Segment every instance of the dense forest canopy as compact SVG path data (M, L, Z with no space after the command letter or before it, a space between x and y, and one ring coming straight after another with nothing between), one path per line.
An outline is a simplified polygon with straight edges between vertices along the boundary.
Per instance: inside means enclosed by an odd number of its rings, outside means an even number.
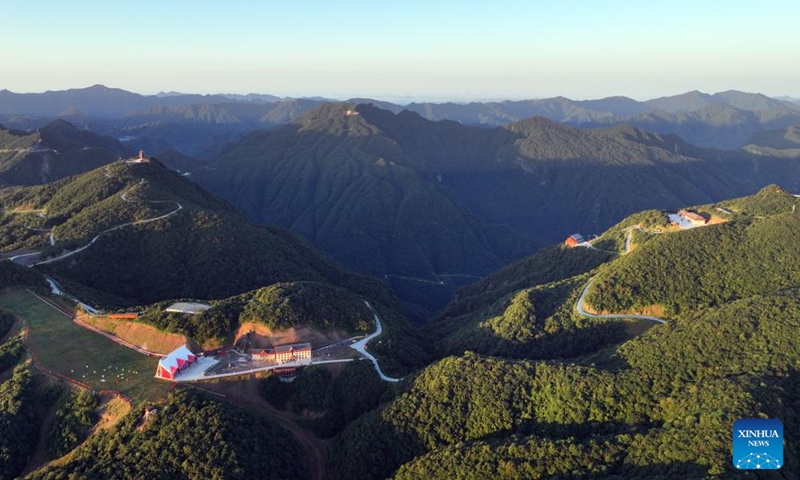
M78 475L89 478L125 479L130 478L169 478L182 479L205 478L260 478L267 472L275 478L303 478L308 474L299 447L287 432L274 424L247 412L188 393L180 393L171 396L165 405L141 427L141 413L138 409L125 417L115 429L98 433L76 450L66 462L58 466L47 467L32 474L32 479L58 479Z
M553 250L537 254L464 290L430 328L441 335L437 346L450 355L401 384L400 395L354 422L336 438L331 461L334 478L537 478L565 477L688 478L731 475L730 434L732 423L739 418L781 418L789 431L799 428L797 410L800 339L800 281L797 277L797 214L791 210L797 200L776 187L768 187L757 195L719 204L733 214L729 222L688 230L654 234L656 228L666 227L666 212L645 212L627 219L601 236L597 243L618 252L561 275L540 274L548 270L537 262L565 255L589 255L588 249ZM651 327L631 340L625 335L575 337L576 332L591 331L592 319L585 319L574 312L578 294L594 275L595 286L587 301L596 308L618 313L674 298L666 307L667 323ZM795 470L799 444L787 438L784 473ZM637 247L625 255L624 236L636 226ZM381 458L359 455L369 445L389 454ZM599 320L598 324L609 330L616 320Z

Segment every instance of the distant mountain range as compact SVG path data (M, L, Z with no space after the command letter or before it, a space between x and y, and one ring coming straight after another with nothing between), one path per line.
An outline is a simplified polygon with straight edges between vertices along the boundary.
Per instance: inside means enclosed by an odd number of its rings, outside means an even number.
M690 143L714 148L729 149L740 148L753 133L768 129L784 128L800 123L800 107L796 103L775 99L759 94L729 91L711 95L695 91L641 102L625 97L611 97L597 100L575 101L562 97L534 100L462 104L446 103L442 104L418 103L401 106L359 98L360 103L369 103L397 113L403 110L413 111L430 120L455 120L466 125L484 125L497 126L538 116L577 127L587 128L618 125L624 123L656 133L665 134L677 134Z
M133 112L160 106L187 106L205 103L209 104L226 103L234 101L248 103L273 103L283 99L272 95L252 94L248 95L226 94L203 95L172 92L153 95L143 95L116 88L111 88L101 85L95 85L90 87L57 91L49 91L41 93L15 93L8 90L0 90L0 112L45 117L51 117L72 114L76 110L86 115L102 118L114 118L121 117Z
M283 99L277 96L256 94L242 95L229 94L203 95L172 92L153 95L142 95L119 89L96 85L88 88L30 94L19 94L4 90L0 90L0 123L12 128L28 130L42 126L57 118L67 120L81 128L116 137L133 149L143 148L154 154L170 148L176 148L186 154L215 154L220 146L250 131L286 123L301 113L322 103L326 99Z
M749 152L762 155L786 158L800 158L800 126L791 126L784 129L763 131L755 133L748 141L744 149Z
M237 95L233 94L198 95L173 92L144 95L96 85L88 88L30 94L19 94L4 90L0 91L0 122L12 128L27 129L43 125L55 118L64 118L84 128L120 138L133 148L145 148L155 153L168 148L176 148L185 154L208 157L220 152L216 145L239 138L247 132L287 123L303 113L331 100L323 98L291 99L262 94ZM517 101L458 103L415 103L400 105L367 98L351 99L356 103L368 103L396 113L406 110L414 112L429 120L454 120L466 125L499 126L537 116L583 128L610 126L625 123L657 133L679 135L691 143L712 148L731 149L743 147L752 135L764 130L781 129L800 124L800 105L794 101L732 90L711 95L696 91L644 101L619 96L593 100L572 100L562 97Z

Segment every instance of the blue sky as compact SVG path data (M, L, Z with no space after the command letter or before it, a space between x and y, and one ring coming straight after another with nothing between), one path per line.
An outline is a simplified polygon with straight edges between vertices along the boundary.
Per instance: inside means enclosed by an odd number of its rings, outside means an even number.
M800 96L800 30L795 26L800 13L799 1L686 1L652 2L612 0L506 1L287 1L84 1L0 0L4 12L0 40L0 88L23 92L82 87L98 83L144 93L172 90L191 92L269 93L290 96L319 95L341 98L367 96L397 100L521 99L564 95L575 99L616 95L648 98L696 89L709 92L736 89L775 95Z

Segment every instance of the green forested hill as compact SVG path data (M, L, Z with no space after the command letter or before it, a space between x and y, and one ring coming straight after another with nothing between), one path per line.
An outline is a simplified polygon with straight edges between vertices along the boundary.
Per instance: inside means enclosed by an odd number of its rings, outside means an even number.
M800 214L791 208L799 203L791 195L774 187L769 187L756 196L727 203L728 208L735 212L741 212L739 217L727 223L657 236L631 254L611 264L600 273L586 301L597 310L614 312L631 311L658 304L669 315L696 310L755 295L775 292L800 285L800 263L796 240L800 234Z
M0 185L30 185L44 183L88 171L127 155L129 151L113 138L103 136L84 130L80 130L66 121L57 120L42 127L33 133L16 132L4 129L0 125Z
M583 248L544 250L464 290L429 328L440 354L452 354L403 383L398 397L356 421L337 437L330 457L334 478L467 478L683 478L726 477L732 474L730 435L732 423L739 418L781 418L789 432L800 428L797 404L800 366L800 281L797 277L797 214L790 211L796 199L773 185L752 196L718 204L732 213L730 222L690 230L648 235L631 253L615 255ZM589 304L598 309L636 308L665 298L674 299L667 309L668 323L650 328L632 339L616 319L584 319L574 311L577 298L592 274L597 276ZM608 239L637 226L648 231L666 222L665 214L649 211L628 218L599 239L598 244L615 244ZM797 470L798 442L787 439L784 472ZM364 449L384 452L384 456L363 456ZM594 304L609 297L617 303Z
M56 243L43 257L50 258L87 243L102 231L127 222L157 217L176 210L178 203L182 208L173 215L162 220L126 227L101 235L93 245L68 260L55 262L42 267L53 273L140 303L175 297L221 298L286 279L330 280L338 277L354 278L331 262L321 257L307 244L285 231L268 227L253 227L226 205L156 162L140 164L117 163L58 183L52 187L35 188L15 194L12 200L45 211L44 228L53 227Z
M551 358L568 357L595 350L601 345L621 339L625 330L619 323L581 318L573 313L572 307L588 278L585 274L616 256L612 253L595 249L556 246L543 249L535 254L505 268L481 281L461 289L453 300L424 330L433 339L440 355L460 354L467 350L485 354L526 358Z
M244 411L190 394L182 393L171 396L166 404L140 428L141 412L138 408L130 413L113 430L99 432L72 454L66 462L34 472L29 479L57 479L74 477L118 479L141 478L164 478L183 479L206 478L262 478L267 473L273 478L304 478L309 474L300 449L288 432L273 424Z
M540 250L534 254L496 272L479 282L469 285L458 291L454 299L441 313L440 317L455 316L475 311L509 294L520 290L569 278L584 273L613 258L613 254L595 249L572 249L559 246L551 246Z
M230 207L156 161L137 164L121 162L48 185L0 190L0 202L7 211L23 205L44 215L14 214L0 230L5 237L13 240L20 229L26 233L25 241L6 245L6 250L24 245L45 249L38 262L54 259L94 242L75 254L54 262L37 265L36 269L54 276L72 294L101 308L122 308L180 298L219 300L284 282L255 295L268 301L239 308L245 317L263 313L250 311L260 304L280 328L312 318L324 326L326 314L336 326L357 331L369 330L373 325L372 316L363 316L363 300L369 300L386 322L388 340L375 347L376 353L391 357L389 370L401 371L424 362L425 356L410 338L412 331L391 290L381 281L349 272L317 252L310 244L281 228L252 225ZM210 312L203 325L186 324L178 330L198 339L226 335L238 316ZM56 246L49 246L48 235L22 227L35 218L39 229L52 229ZM158 220L126 226L102 233L123 224L156 218ZM161 327L171 326L170 319L152 320ZM354 305L359 305L361 317L349 317Z
M31 370L27 366L19 365L13 371L11 377L0 384L0 425L3 433L0 437L0 478L15 478L21 473L28 461L35 447L38 426L33 403L33 382ZM0 371L5 370L9 365L3 365ZM16 363L16 357L12 363Z
M363 297L343 288L325 283L305 281L279 283L231 297L211 302L212 308L201 314L189 316L164 311L172 300L144 307L140 321L152 324L162 329L187 335L201 343L209 338L222 338L244 322L253 322L262 324L273 330L283 330L302 324L311 325L320 329L340 329L353 333L370 333L376 329L372 311L365 305Z
M353 335L372 333L375 329L374 312L364 302L368 298L382 319L385 327L380 342L370 345L370 351L381 356L381 365L388 371L403 373L429 362L432 354L425 348L428 342L405 318L388 289L378 282L361 277L361 283L343 277L340 284L309 281L282 282L227 298L210 301L212 308L198 315L188 315L166 312L165 308L174 301L166 301L133 309L144 312L138 320L169 332L179 333L199 343L213 338L224 340L244 322L256 322L277 331L301 325L324 331L337 328Z
M744 299L670 326L654 328L641 337L624 344L617 350L625 366L616 361L604 367L502 360L470 354L460 358L450 357L424 370L397 399L352 424L333 445L332 462L336 478L382 478L409 461L398 473L398 478L479 478L490 472L500 478L544 478L555 475L621 475L625 478L697 477L730 471L730 428L736 418L781 417L788 429L800 427L793 399L797 393L800 298L796 295ZM557 456L572 456L571 460L556 464L541 453L548 450ZM365 448L388 452L387 458L361 455ZM797 443L788 443L786 459L796 458Z

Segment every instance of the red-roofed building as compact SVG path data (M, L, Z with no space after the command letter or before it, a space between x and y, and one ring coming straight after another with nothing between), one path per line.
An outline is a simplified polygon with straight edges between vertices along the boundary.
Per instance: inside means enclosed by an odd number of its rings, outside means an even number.
M269 361L275 361L275 354L274 349L257 349L255 350L251 350L250 354L251 354L252 358L256 360Z
M165 357L159 360L156 375L157 378L172 380L184 370L196 362L199 358L189 350L185 344L169 354Z
M678 215L685 219L694 225L704 225L708 222L706 218L696 213L685 210L679 210Z
M576 233L569 236L565 241L564 244L570 247L573 247L585 242L585 239L580 234Z

